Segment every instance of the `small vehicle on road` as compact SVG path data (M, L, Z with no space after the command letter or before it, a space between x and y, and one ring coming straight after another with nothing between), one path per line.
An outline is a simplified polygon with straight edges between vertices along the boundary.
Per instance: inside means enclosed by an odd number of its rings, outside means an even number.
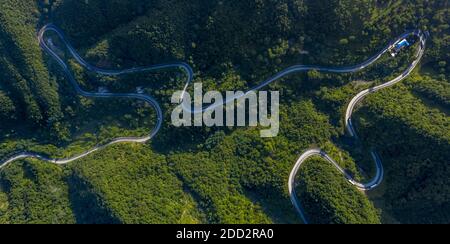
M109 93L109 90L105 87L98 87L98 93L103 93L101 94Z
M141 86L140 86L136 88L136 93L139 94L144 94L144 92L145 92L143 87Z

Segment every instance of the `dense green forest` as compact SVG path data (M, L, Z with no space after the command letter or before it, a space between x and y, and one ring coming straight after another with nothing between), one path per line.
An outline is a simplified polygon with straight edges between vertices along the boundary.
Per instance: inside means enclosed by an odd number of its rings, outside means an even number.
M317 159L311 159L300 173L298 181L299 187L298 197L302 199L303 205L307 212L310 222L322 224L343 224L347 223L360 224L376 224L380 223L380 218L372 203L360 192L354 188L349 187L347 182L332 166ZM323 179L327 179L326 183Z
M394 58L387 55L368 69L354 74L322 74L314 71L290 76L271 85L268 89L281 91L281 125L279 137L260 139L258 128L174 128L169 120L173 105L169 104L172 93L183 88L184 76L177 70L109 77L93 74L74 62L62 46L59 50L70 66L81 87L89 92L105 86L112 92L134 92L139 86L161 103L165 116L163 128L153 140L146 144L119 144L102 150L69 165L57 166L34 160L20 160L0 170L0 223L300 223L299 218L289 199L286 180L299 154L311 147L323 148L356 179L364 181L372 177L375 169L367 151L374 148L379 151L386 170L386 180L380 188L366 195L356 190L331 166L315 158L308 161L297 176L298 198L303 202L310 221L314 223L450 223L450 170L448 162L450 147L450 67L450 2L440 0L190 0L2 0L0 7L0 161L18 152L31 151L58 158L69 157L120 136L143 136L154 126L155 112L148 106L133 100L88 99L77 95L58 65L39 48L36 33L44 24L53 23L65 32L69 41L90 63L103 68L119 69L178 61L187 62L195 71L195 82L202 82L205 89L228 90L246 90L287 67L297 64L312 64L334 66L357 64L374 54L406 30L418 28L431 33L422 65L405 82L371 96L359 107L354 119L362 143L356 143L345 134L343 117L349 101L361 90L387 81L404 70L413 59L413 47ZM62 45L52 35L56 46Z

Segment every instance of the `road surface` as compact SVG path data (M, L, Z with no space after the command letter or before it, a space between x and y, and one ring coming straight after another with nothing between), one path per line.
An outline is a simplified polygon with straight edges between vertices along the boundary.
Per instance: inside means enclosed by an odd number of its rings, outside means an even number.
M325 152L319 149L314 148L306 151L299 157L290 174L288 184L288 189L292 204L293 204L303 222L307 224L308 220L295 190L296 186L295 182L296 176L302 165L311 157L318 156L324 159L335 167L338 171L344 175L348 182L356 187L360 190L367 191L374 189L382 183L384 176L383 166L379 156L375 151L371 151L371 155L376 165L376 176L369 182L364 184L356 181L343 169ZM424 54L426 43L426 35L419 31L415 31L401 36L399 40L411 35L416 35L419 39L419 47L414 60L403 73L394 79L381 85L365 90L356 95L350 102L346 111L345 118L345 127L352 138L359 139L353 125L351 118L356 105L369 95L394 85L406 79L417 66L420 62ZM388 49L381 53L384 54Z
M166 69L181 69L186 75L186 82L179 101L183 101L188 89L192 83L194 78L194 73L192 69L188 64L180 62L176 63L156 65L145 67L139 67L121 70L107 70L96 67L85 61L76 51L66 39L62 31L54 25L50 24L45 26L39 31L38 36L39 43L42 49L56 61L60 65L73 87L79 95L90 98L103 98L107 99L116 98L138 99L150 104L155 110L157 114L157 118L156 125L148 135L144 137L127 137L117 138L104 145L100 145L79 155L70 158L62 159L54 159L32 152L21 152L0 163L0 170L15 161L28 158L33 158L59 165L67 164L82 158L111 145L119 143L131 142L138 143L145 143L152 139L158 133L161 128L163 120L163 112L158 102L152 97L148 95L135 93L99 93L84 91L79 85L75 79L70 69L63 59L56 54L46 41L45 34L51 32L57 35L69 51L73 58L81 65L88 70L106 76L118 76L140 72L145 72ZM352 123L351 118L356 105L369 95L380 90L394 85L408 77L421 60L424 53L426 41L426 37L421 31L415 30L403 34L396 39L375 55L360 64L346 67L327 67L308 65L298 65L292 66L284 70L259 84L240 96L230 98L222 104L215 104L199 109L190 107L183 107L187 112L194 113L201 113L229 103L251 92L259 90L280 79L292 74L314 70L321 72L332 73L354 73L363 70L378 60L393 47L396 42L410 36L416 36L420 39L420 43L416 58L404 73L392 80L379 86L372 88L363 91L353 98L349 104L345 117L346 128L351 136L357 139L357 135ZM376 164L377 172L373 180L368 183L364 184L357 182L349 175L328 155L323 151L319 149L310 149L301 155L297 161L290 175L288 184L290 197L294 206L304 223L308 223L305 213L297 196L295 190L295 178L302 164L309 158L313 156L317 156L321 157L330 163L345 176L348 181L359 189L364 191L372 189L379 185L382 181L384 176L383 167L380 158L375 151L371 152L373 158Z

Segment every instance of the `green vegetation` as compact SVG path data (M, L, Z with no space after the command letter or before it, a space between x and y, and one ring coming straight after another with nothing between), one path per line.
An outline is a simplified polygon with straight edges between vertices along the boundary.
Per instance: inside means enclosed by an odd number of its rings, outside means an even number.
M407 49L394 59L387 55L371 68L355 74L330 75L313 71L288 77L271 85L269 89L281 91L281 127L279 137L267 139L259 138L258 128L174 128L169 120L172 109L170 98L173 92L182 88L184 76L177 70L112 77L99 76L86 71L71 59L57 37L49 35L61 56L65 58L82 88L92 92L103 86L114 92L134 92L139 86L161 103L165 116L163 128L156 138L146 145L128 144L115 145L66 166L55 166L32 160L24 160L8 166L0 172L0 223L298 223L299 219L290 202L286 185L290 170L300 154L310 147L322 147L358 180L367 180L375 173L368 151L373 148L380 152L387 171L383 189L368 197L356 190L331 166L317 159L310 160L298 175L298 192L309 218L315 223L371 223L388 222L387 215L403 223L450 223L450 201L448 156L450 142L448 114L450 83L449 7L447 1L431 0L361 0L234 0L230 1L212 0L88 0L2 0L0 8L0 160L20 151L32 151L55 157L69 157L120 136L143 136L154 126L155 113L149 106L133 100L87 99L77 95L57 64L40 50L35 33L46 23L54 23L65 31L69 40L89 62L100 67L118 69L176 61L187 61L196 72L196 82L203 82L205 89L226 90L246 90L292 64L313 64L336 66L360 63L407 29L419 28L431 33L422 67L406 82L369 97L356 115L355 122L363 144L357 144L345 135L343 117L349 100L361 90L383 82L403 71L413 58L413 48Z
M443 107L448 109L450 106L450 84L444 80L437 80L432 78L428 76L422 76L410 81L412 82L410 84L414 92L425 98L435 102Z
M349 184L335 168L319 159L314 158L308 161L299 174L298 181L299 186L298 195L299 199L302 199L302 204L307 211L310 223L319 224L379 224L380 220L377 212L372 203L360 192L356 189L348 186Z
M124 223L178 223L201 222L202 218L194 200L188 193L184 191L183 185L172 172L168 169L165 157L152 153L151 149L145 146L128 144L130 145L116 146L106 149L104 154L99 154L82 159L79 164L74 165L73 172L73 177L90 185L91 191L96 193L102 202L102 206L110 211L114 217Z
M69 188L64 179L66 174L63 169L57 166L45 164L40 162L32 161L28 161L15 164L1 172L0 211L2 223L75 223L75 218L71 208L69 197Z
M56 83L51 80L35 36L35 29L38 22L39 13L37 11L37 5L36 1L29 0L25 1L14 0L10 1L3 1L0 5L0 35L1 39L0 46L2 57L0 64L2 87L15 95L14 100L17 104L16 108L18 113L22 114L21 119L26 119L34 124L51 128L62 118L61 106Z
M449 179L448 175L450 171L448 163L450 139L450 120L448 116L437 109L429 108L419 99L409 93L407 88L400 86L393 90L386 90L368 99L366 107L360 111L359 120L362 135L367 139L367 144L373 145L382 152L386 167L388 177L386 181L386 190L384 197L387 207L399 221L407 223L448 223L450 206L448 200L450 196Z

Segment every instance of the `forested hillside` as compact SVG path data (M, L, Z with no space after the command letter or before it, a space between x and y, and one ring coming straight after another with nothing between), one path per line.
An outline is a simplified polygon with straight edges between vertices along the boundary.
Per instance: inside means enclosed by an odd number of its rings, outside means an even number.
M353 120L363 143L355 143L345 132L343 119L349 100L362 90L387 81L399 74L412 62L416 45L403 51L395 58L386 55L369 69L353 74L325 74L314 71L290 76L270 85L267 89L280 91L281 126L279 137L260 138L258 128L174 128L170 122L172 92L183 88L184 76L177 70L112 77L93 74L76 63L54 35L49 37L70 67L82 88L92 92L104 87L113 92L134 92L140 87L160 102L165 118L161 132L148 144L119 144L102 150L68 165L57 166L34 160L20 160L0 170L0 223L300 223L299 218L289 199L287 184L290 171L300 154L311 147L323 148L356 179L366 181L374 175L374 167L368 152L374 148L379 151L386 170L385 181L379 189L367 195L356 190L333 167L318 159L309 160L297 176L297 192L312 223L450 223L449 155L450 149L450 67L450 2L440 0L218 0L1 0L0 8L0 162L17 152L30 151L58 158L73 156L120 136L143 136L155 125L155 111L138 101L121 99L90 99L77 95L59 66L40 49L36 32L46 24L53 23L63 30L71 44L91 63L102 68L119 69L180 61L187 62L195 71L195 82L202 82L205 89L228 90L246 90L287 67L298 64L313 64L329 66L355 65L373 55L406 30L419 29L431 33L422 63L405 82L370 96L358 108Z
M0 64L2 79L1 86L3 93L3 97L13 96L12 102L6 103L5 112L13 110L17 114L19 119L27 120L36 126L53 127L57 121L61 119L61 106L55 82L51 80L43 58L43 55L36 41L35 32L39 19L38 4L34 1L31 0L27 1L2 1L0 15L0 29L1 41L0 46L2 57ZM5 118L5 123L9 120Z

